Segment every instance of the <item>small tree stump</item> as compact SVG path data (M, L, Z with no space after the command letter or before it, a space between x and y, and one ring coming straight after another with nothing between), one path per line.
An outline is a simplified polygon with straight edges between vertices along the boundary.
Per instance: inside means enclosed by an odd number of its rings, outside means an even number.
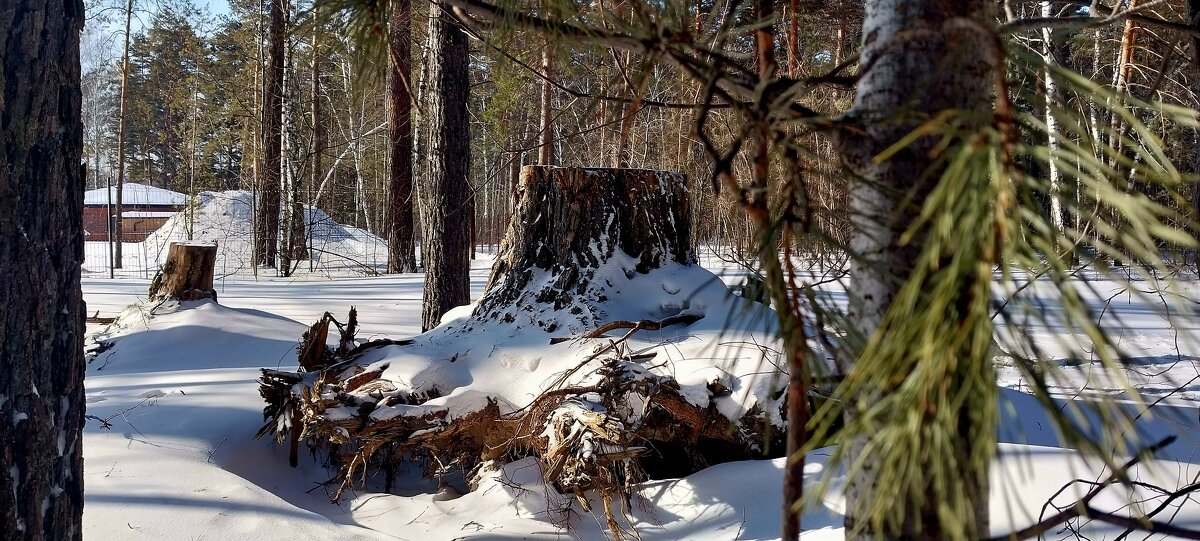
M213 287L217 248L215 244L184 242L170 244L167 260L152 281L149 290L149 298L153 301L172 297L183 301L210 298L216 301L216 293Z
M592 284L597 272L620 252L619 262L629 278L636 273L644 274L667 263L694 264L695 257L691 244L689 204L685 174L644 169L525 166L521 171L515 210L484 293L475 312L475 317L504 317L512 307L567 309L584 325L597 325L587 305L593 301L605 301L607 283Z

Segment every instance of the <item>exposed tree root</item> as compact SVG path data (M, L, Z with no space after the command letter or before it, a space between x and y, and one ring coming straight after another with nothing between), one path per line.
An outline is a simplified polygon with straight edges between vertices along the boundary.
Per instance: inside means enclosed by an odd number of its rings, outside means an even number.
M574 494L586 510L591 508L583 494L592 489L599 495L611 535L622 540L622 531L613 502L624 502L627 509L637 483L647 478L646 464L653 464L658 449L681 450L691 462L691 472L714 462L754 456L768 424L762 417L735 424L712 407L702 408L687 401L674 378L654 374L640 363L654 356L631 356L617 339L568 372L574 373L589 365L597 383L583 386L562 386L568 378L560 378L526 406L505 415L496 401L490 399L484 408L454 417L448 407L425 404L442 393L436 389L420 394L396 389L379 368L368 370L354 362L365 346L353 346L354 312L344 327L327 313L306 334L299 351L301 372L263 369L260 391L267 404L264 410L265 423L257 436L272 435L279 443L289 442L294 466L299 440L323 451L338 468L334 501L353 486L364 484L368 470L383 470L390 490L397 464L415 457L429 458L427 475L436 476L453 466L469 470L485 461L507 461L534 455L541 463L543 480L564 494ZM598 336L615 329L646 329L696 321L701 316L678 316L657 322L613 322L586 334ZM331 348L325 345L331 323L341 331L339 347ZM706 456L702 448L718 449L730 456ZM764 417L756 410L747 416Z

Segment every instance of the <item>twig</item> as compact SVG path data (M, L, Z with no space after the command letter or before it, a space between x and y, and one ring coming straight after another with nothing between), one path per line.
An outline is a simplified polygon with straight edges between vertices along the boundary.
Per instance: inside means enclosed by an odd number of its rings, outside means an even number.
M1098 510L1089 504L1105 488L1128 478L1128 471L1141 462L1143 458L1150 456L1174 442L1177 436L1170 436L1140 452L1111 474L1105 481L1097 483L1087 494L1069 506L1062 508L1055 514L1027 527L1007 534L991 537L987 541L1017 541L1038 536L1077 517L1086 517L1116 525L1130 527L1154 533L1162 533L1187 539L1200 539L1200 532L1151 520L1147 515L1139 518L1125 517ZM1046 506L1075 483L1088 481L1076 480L1065 485L1052 495Z
M689 325L705 317L699 314L679 314L656 321L652 320L642 320L638 321L620 320L605 324L583 334L578 338L601 338L608 332L618 329L646 330L655 331L677 324ZM573 340L573 337L555 337L550 340L550 344L556 344Z

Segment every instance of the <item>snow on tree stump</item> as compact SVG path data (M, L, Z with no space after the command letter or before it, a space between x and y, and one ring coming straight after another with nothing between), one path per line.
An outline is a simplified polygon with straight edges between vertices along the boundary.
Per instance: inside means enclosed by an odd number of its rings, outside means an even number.
M295 466L300 440L325 451L340 483L332 498L336 501L370 470L382 470L385 490L391 490L397 466L427 455L427 476L440 476L440 464L456 464L468 470L483 462L535 455L541 463L543 481L564 494L573 494L586 511L592 508L584 492L595 491L614 540L624 538L617 518L639 480L651 475L678 477L715 463L764 456L768 448L780 450L779 389L757 384L758 398L731 398L734 378L718 367L724 358L679 359L707 375L680 383L670 369L649 363L668 346L657 338L641 341L634 333L690 325L705 317L705 302L722 314L742 304L756 308L761 319L770 309L710 290L699 297L701 306L689 306L690 292L676 297L682 287L713 283L706 270L675 268L694 265L685 175L662 171L533 166L522 169L516 208L483 297L470 318L455 318L412 340L354 341L354 310L344 327L328 313L304 335L296 372L264 368L259 391L266 402L263 425L256 434L290 444L289 460ZM512 374L502 390L488 377L499 365ZM545 342L546 350L531 348L529 338L542 339L539 330L559 333ZM331 324L342 334L336 349L326 345ZM604 335L622 328L621 338ZM404 345L404 351L376 349ZM709 326L702 336L717 336ZM393 354L405 359L393 365Z
M597 271L621 251L633 261L625 269L626 274L646 273L670 261L688 265L696 262L691 243L690 211L685 174L644 169L525 166L521 171L515 214L501 245L487 285L473 317L513 321L512 308L532 310L548 306L556 310L567 310L584 325L598 324L589 301L606 301L605 284L593 284Z
M149 290L149 299L154 300L173 298L184 301L209 298L216 301L216 293L213 286L217 248L215 244L184 242L177 242L170 245L167 260L152 281Z

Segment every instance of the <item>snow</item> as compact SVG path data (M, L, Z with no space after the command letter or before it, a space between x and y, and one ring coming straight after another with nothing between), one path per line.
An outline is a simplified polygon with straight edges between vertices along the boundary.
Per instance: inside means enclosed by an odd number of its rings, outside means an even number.
M125 212L125 216L168 217L166 221L142 242L127 242L122 244L122 267L114 273L122 277L135 276L150 278L165 261L171 243L191 241L218 245L216 272L218 278L233 276L244 278L258 277L252 262L254 247L254 196L244 189L220 192L202 192L196 196L193 207L170 213L133 211ZM387 244L385 240L365 230L338 223L321 209L304 205L304 218L310 259L298 262L294 275L324 279L334 276L358 276L378 274L387 267ZM84 276L108 276L110 252L107 242L85 242ZM257 269L263 274L275 274L274 270Z
M295 345L309 324L327 309L340 318L352 304L358 308L363 338L413 336L419 331L420 275L407 275L320 281L221 281L219 303L201 301L123 308L145 294L147 280L83 280L89 311L120 318L112 328L88 327L111 347L94 355L85 375L88 413L113 423L108 431L89 419L84 434L85 491L84 536L90 539L572 539L606 539L605 518L542 484L535 459L486 465L473 477L448 477L445 486L421 477L421 463L401 469L394 495L361 490L332 505L321 483L334 473L305 452L296 470L288 466L286 445L252 438L263 422L257 379L260 367L295 369ZM737 419L749 404L766 399L783 383L770 378L770 320L761 306L728 297L722 281L737 282L737 272L716 277L703 269L674 266L663 274L629 276L617 265L603 271L628 302L606 306L604 320L660 318L683 309L706 316L691 326L639 332L630 339L631 350L655 350L654 369L677 377L694 403L712 404L728 417ZM418 408L454 406L460 414L478 407L489 393L503 397L510 409L523 406L543 383L591 352L599 340L577 340L551 346L548 338L579 333L562 313L526 314L520 328L477 325L468 306L446 315L444 329L418 338L415 345L376 349L374 361L390 380L414 390L442 384L447 394ZM644 540L777 539L783 460L722 463L684 478L642 483L631 507L630 524ZM1020 387L1011 369L1001 366L1002 451L992 470L992 525L996 533L1034 523L1046 499L1072 479L1103 479L1104 466L1063 447L1044 411ZM1175 358L1175 335L1197 331L1194 319L1169 323L1133 296L1108 304L1133 329L1121 337L1126 345L1142 353L1145 364L1133 367L1138 387L1154 398L1200 374L1192 342L1181 340L1183 357ZM1200 435L1195 386L1161 402L1137 423L1144 442L1173 433L1181 438L1160 455L1167 459L1135 468L1133 477L1173 489L1200 477ZM810 503L803 516L806 540L843 539L839 472L827 470L828 449L808 455L808 484L827 474L834 487L824 500ZM1081 393L1117 393L1094 375L1094 363L1082 363L1060 387L1064 405ZM1115 487L1106 490L1094 505L1114 512L1143 497ZM1180 510L1164 514L1180 525L1200 528L1200 505L1183 498ZM1114 539L1121 531L1091 522L1083 532L1092 539ZM491 261L473 263L473 295L478 298ZM719 378L734 394L713 398L699 389ZM1083 494L1077 486L1055 500L1063 505ZM540 319L562 325L551 333L533 322ZM1049 326L1042 331L1047 342L1064 331ZM836 299L841 293L833 284L824 293ZM1095 303L1109 290L1099 283ZM402 414L381 408L372 415ZM1196 290L1181 293L1195 303Z
M181 206L187 204L187 195L182 193L133 182L125 182L122 191L122 205L148 205ZM111 203L115 206L117 199L116 186L89 190L84 193L84 205L106 205Z
M216 269L218 275L247 274L252 271L254 215L253 193L242 190L220 192L203 192L198 195L195 211L177 213L143 242L149 255L149 266L156 268L164 263L170 243L190 240L216 244L218 248ZM378 265L387 261L387 242L364 230L341 225L320 209L304 205L304 216L309 245L312 249L312 265L322 271L338 271L371 274L379 271ZM297 269L308 270L311 262L303 261Z

